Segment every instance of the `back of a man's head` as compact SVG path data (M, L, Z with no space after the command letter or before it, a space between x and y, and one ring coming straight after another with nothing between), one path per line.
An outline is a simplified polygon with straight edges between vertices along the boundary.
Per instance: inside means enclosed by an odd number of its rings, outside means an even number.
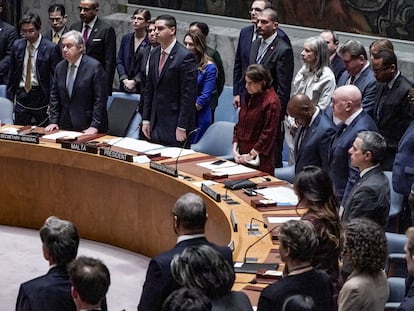
M69 277L72 284L72 295L79 310L79 305L86 306L96 306L100 307L102 299L104 298L108 290L110 283L110 274L108 269L103 262L97 259L81 256L69 264L68 269Z
M79 235L76 226L71 222L66 220L62 220L54 216L50 216L45 222L40 231L40 237L43 244L43 249L45 257L52 264L60 266L65 266L74 259L76 258L79 244Z
M178 224L183 228L187 230L204 231L204 227L207 219L206 207L201 197L193 193L186 193L179 198L175 204L172 213L177 219Z

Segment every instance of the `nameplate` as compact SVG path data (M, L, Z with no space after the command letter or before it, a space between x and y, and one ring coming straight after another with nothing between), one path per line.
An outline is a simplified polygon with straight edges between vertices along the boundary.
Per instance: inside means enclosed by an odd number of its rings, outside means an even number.
M88 145L83 143L65 142L62 142L61 145L62 148L81 152L88 153L97 154L97 147L92 145Z
M208 186L203 183L201 186L201 188L202 192L206 193L206 194L217 202L221 202L221 197L220 193L217 192Z
M133 155L122 152L116 151L109 148L100 148L99 150L99 154L103 156L128 162L133 162Z
M0 133L0 139L13 141L29 143L35 144L39 144L39 137L37 136L27 135L9 134L4 133Z
M160 163L153 161L151 161L150 164L150 168L162 173L169 175L173 177L178 177L178 171L175 169Z

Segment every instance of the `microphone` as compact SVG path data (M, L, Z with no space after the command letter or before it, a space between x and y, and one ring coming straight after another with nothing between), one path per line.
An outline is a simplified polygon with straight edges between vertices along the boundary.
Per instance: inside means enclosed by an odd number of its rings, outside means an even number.
M266 237L271 234L274 230L280 226L281 225L277 225L272 228L265 234L258 239L250 245L247 248L244 254L244 256L243 261L241 266L236 266L235 268L235 272L238 273L249 273L254 274L256 273L258 269L273 270L277 270L277 269L279 265L278 263L269 263L271 264L263 263L255 263L257 262L249 263L247 261L247 255L250 250L254 246Z
M195 128L194 130L190 131L185 140L181 149L180 150L178 155L176 159L175 168L177 172L177 176L178 174L178 162L182 152L185 148L187 143L193 134L199 131L201 129L199 128Z
M252 217L250 223L250 225L248 225L246 223L247 228L248 226L248 231L257 231L258 229L258 227L254 226L253 228L252 224L254 219L256 221L262 223L264 228L268 228L268 225L263 221L259 219Z

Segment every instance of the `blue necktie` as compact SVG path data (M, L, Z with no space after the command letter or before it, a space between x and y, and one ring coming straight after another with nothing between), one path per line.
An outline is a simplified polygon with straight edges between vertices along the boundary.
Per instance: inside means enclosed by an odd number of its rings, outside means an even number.
M70 65L69 73L67 83L67 87L68 93L70 97L72 96L72 92L75 78L75 71L76 67L73 63L72 65Z

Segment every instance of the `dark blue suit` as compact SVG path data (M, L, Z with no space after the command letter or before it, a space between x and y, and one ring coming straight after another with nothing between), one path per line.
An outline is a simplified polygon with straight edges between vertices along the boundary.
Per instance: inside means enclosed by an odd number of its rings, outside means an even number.
M359 172L358 168L354 167L350 164L348 152L359 132L364 131L377 131L377 126L371 117L363 110L348 126L342 134L337 134L332 141L329 156L329 166L328 171L335 187L336 195L339 201L340 202L346 198L355 183L359 178Z
M47 31L43 33L43 36L47 39L53 42L53 33L52 29L48 29ZM65 26L64 26L63 30L61 34L62 35L69 31L69 28ZM59 40L58 44L61 49L61 45L62 37L60 37Z
M353 84L358 87L361 92L362 96L362 106L365 112L369 114L372 118L374 111L376 102L375 101L376 94L377 90L377 82L375 78L374 74L370 66L363 71L359 77L355 80ZM345 85L350 77L348 71L344 71L337 84L337 88L338 87Z
M14 42L17 38L17 32L15 28L11 25L0 20L0 84L8 84L9 67L11 55L11 50Z
M332 140L337 130L336 126L333 123L321 110L317 116L311 126L307 128L298 149L298 140L304 128L302 125L297 129L294 141L295 151L295 172L296 174L302 170L304 166L313 165L320 167L326 172L328 169L328 157L330 149L331 140Z
M125 91L124 86L123 88L122 80L127 79L134 79L137 83L136 87L137 89L137 93L142 93L143 89L141 88L140 81L141 83L140 73L142 70L140 60L140 51L144 49L149 45L149 41L147 37L143 40L138 49L135 52L135 33L128 33L122 37L117 59L117 64L116 66L119 77L120 82L120 87L121 91ZM145 71L145 64L144 69Z
M239 37L238 44L235 57L234 69L233 74L233 95L240 95L240 99L241 101L246 93L244 77L246 69L250 63L249 59L250 51L252 44L253 35L255 30L255 25L250 25L241 29ZM278 28L277 30L278 36L291 46L288 36L284 33L282 29ZM277 88L274 89L277 91Z
M100 133L106 133L108 125L106 108L107 96L106 84L101 82L104 72L101 64L95 59L83 54L76 76L73 87L72 96L69 96L66 86L66 80L68 67L68 63L65 59L59 63L56 68L54 82L51 93L50 100L50 113L49 122L52 124L58 124L60 129L69 130L81 131L91 127L97 128Z
M173 279L170 268L170 263L174 256L174 255L183 253L184 249L190 246L203 245L209 245L218 251L226 261L228 261L233 268L233 263L231 250L227 247L221 247L209 242L206 238L201 237L183 241L179 243L173 248L159 255L151 260L148 268L145 282L143 286L143 290L138 307L138 311L160 311L163 303L170 293L181 286Z
M338 82L341 76L346 69L342 60L340 56L336 53L335 54L333 58L330 63L330 66L335 75L335 79L338 84Z
M399 143L397 152L395 158L393 169L392 177L393 187L394 191L405 195L409 194L414 184L414 122L413 120L402 137Z
M196 113L195 105L197 96L197 68L193 54L177 41L167 59L160 75L158 73L161 50L160 46L153 49L150 54L149 71L146 82L146 86L144 94L143 113L143 120L150 120L151 130L151 139L153 142L169 146L181 146L181 143L176 140L176 131L177 127L184 129L189 133L195 127Z

